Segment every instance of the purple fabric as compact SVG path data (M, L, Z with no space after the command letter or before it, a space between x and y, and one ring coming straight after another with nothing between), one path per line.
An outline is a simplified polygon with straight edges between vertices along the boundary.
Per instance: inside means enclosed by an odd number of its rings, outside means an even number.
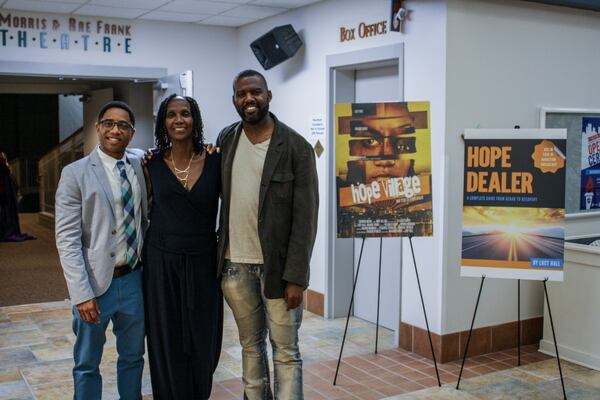
M34 237L20 231L17 202L17 186L8 168L4 165L0 165L0 241L10 241L14 242L35 239Z

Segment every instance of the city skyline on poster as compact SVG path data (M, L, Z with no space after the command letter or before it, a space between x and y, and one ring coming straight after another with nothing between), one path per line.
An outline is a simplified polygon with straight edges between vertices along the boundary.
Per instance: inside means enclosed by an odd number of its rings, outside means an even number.
M432 210L431 159L431 144L429 102L383 102L379 103L344 103L335 105L337 210L337 237L354 237L429 236L433 235Z
M462 231L461 276L482 276L513 279L562 280L564 259L564 222L566 146L566 130L537 130L466 130L465 135L464 176Z

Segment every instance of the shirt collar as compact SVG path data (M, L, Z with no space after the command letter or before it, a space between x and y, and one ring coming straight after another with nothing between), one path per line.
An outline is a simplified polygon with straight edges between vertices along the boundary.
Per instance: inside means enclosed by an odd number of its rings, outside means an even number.
M124 161L125 163L129 163L129 162L125 153L121 159L116 159L108 155L101 150L99 146L98 146L96 150L103 164L109 168L109 169L113 169L116 168L116 163L119 161Z

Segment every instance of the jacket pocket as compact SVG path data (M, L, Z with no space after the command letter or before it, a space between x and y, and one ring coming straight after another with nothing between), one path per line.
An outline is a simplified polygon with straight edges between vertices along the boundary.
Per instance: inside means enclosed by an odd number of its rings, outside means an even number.
M270 190L273 194L273 201L283 203L291 202L293 193L293 182L295 178L293 173L289 172L281 172L273 174L271 179L270 186Z

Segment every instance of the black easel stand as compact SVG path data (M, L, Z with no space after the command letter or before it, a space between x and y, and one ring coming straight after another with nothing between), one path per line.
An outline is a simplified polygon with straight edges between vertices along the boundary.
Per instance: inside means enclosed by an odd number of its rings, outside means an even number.
M336 384L337 378L344 346L348 328L349 320L353 304L356 285L358 276L360 269L365 240L365 238L363 235L361 246L358 264L356 274L354 278L352 293L347 315L344 333L341 347L336 369L336 371L333 383L334 387Z
M376 327L375 350L375 354L379 353L378 352L378 337L380 309L380 295L381 289L380 291L381 281L381 272L382 250L382 243L383 237L380 237L379 261L378 278L378 283L377 306L377 312Z
M548 277L543 282L545 295L550 321L553 337L561 382L564 400L567 400L567 398L562 371L555 332L546 284ZM460 383L468 351L476 315L484 281L485 276L483 274L476 303L472 321L464 353L456 388L458 391ZM520 353L520 341L521 337L520 320L520 278L518 281L518 356L518 365L521 366Z
M474 311L471 325L466 345L464 352L463 358L459 375L456 388L458 391L460 383L467 355L472 334L474 324L478 307L479 302L485 278L485 274L482 277L478 295Z
M518 319L517 332L517 336L518 362L518 366L521 366L521 328L520 307L520 279L518 279L518 289L517 287L518 295Z
M333 385L336 385L340 365L347 333L350 316L353 304L356 286L361 264L365 240L366 239L363 235L356 274L354 278L352 293L348 311L342 343L338 359ZM441 388L441 382L440 378L430 330L423 297L412 241L412 236L409 236L409 240L418 287L429 339L438 384ZM381 271L382 253L382 245L383 237L380 237L379 267L378 286L377 314L375 348L375 354L377 354L378 348L378 332L379 324L380 302Z
M438 386L441 387L441 383L438 370L436 358L432 341L431 334L428 322L421 286L414 252L412 241L412 234L409 239L415 272L416 277L421 301L425 320L426 324L431 351L434 363L435 370L438 383Z
M546 282L548 279L547 277L543 282L546 301L548 308L548 310L553 337L558 365L562 388L564 399L567 400L567 398L561 366L560 359L558 351L558 347L555 332L552 315L550 307L550 304L548 295Z

